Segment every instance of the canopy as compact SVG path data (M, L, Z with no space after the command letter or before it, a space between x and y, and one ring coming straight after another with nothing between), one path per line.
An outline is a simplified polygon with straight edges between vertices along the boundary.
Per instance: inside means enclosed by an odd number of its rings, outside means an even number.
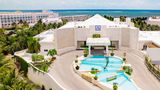
M90 46L103 46L110 45L110 41L109 38L88 38L87 41L87 45Z

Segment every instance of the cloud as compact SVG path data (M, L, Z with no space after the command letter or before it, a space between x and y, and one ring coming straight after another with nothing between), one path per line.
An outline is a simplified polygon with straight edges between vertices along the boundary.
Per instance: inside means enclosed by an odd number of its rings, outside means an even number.
M160 4L159 0L0 0L0 8L1 10L6 9L11 9L9 10L16 9L96 9L94 8L99 9L160 9Z

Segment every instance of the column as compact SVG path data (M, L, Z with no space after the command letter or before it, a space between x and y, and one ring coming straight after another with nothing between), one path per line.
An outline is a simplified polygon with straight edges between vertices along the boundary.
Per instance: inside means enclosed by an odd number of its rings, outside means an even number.
M106 54L108 54L108 45L106 45Z
M89 52L89 56L91 53L91 46L89 44L88 48Z

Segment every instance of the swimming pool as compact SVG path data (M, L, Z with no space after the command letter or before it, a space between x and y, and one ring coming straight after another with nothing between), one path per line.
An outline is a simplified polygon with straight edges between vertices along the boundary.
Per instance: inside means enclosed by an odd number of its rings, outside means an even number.
M120 59L115 57L109 56L108 57L109 62L106 68L104 70L105 65L106 67L107 60L105 56L94 56L87 58L83 60L82 61L81 65L80 66L80 70L92 70L90 69L95 68L101 71L102 72L97 73L96 76L98 76L99 80L102 82L107 83L113 85L113 83L118 83L118 86L120 86L122 90L138 90L137 88L131 80L125 75L123 71L119 72L116 70L118 70L122 67L123 63L124 62ZM118 78L112 81L109 81L107 82L106 78L110 76L113 76L111 75L116 75L117 77Z

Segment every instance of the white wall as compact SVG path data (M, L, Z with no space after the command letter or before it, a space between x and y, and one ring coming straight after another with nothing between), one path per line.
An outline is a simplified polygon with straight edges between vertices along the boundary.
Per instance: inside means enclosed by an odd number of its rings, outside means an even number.
M40 42L40 46L41 44L40 49L41 52L40 53L48 54L47 53L49 52L44 52L45 49L50 50L50 49L54 49L55 47L55 42L49 42L51 43L44 42Z
M41 86L44 85L46 89L46 90L50 90L48 89L52 88L52 90L66 90L48 73L44 73L46 72L42 73L44 72L39 70L40 71L34 71L33 69L34 65L33 68L31 65L28 69L28 71L27 75L30 80L37 84Z

